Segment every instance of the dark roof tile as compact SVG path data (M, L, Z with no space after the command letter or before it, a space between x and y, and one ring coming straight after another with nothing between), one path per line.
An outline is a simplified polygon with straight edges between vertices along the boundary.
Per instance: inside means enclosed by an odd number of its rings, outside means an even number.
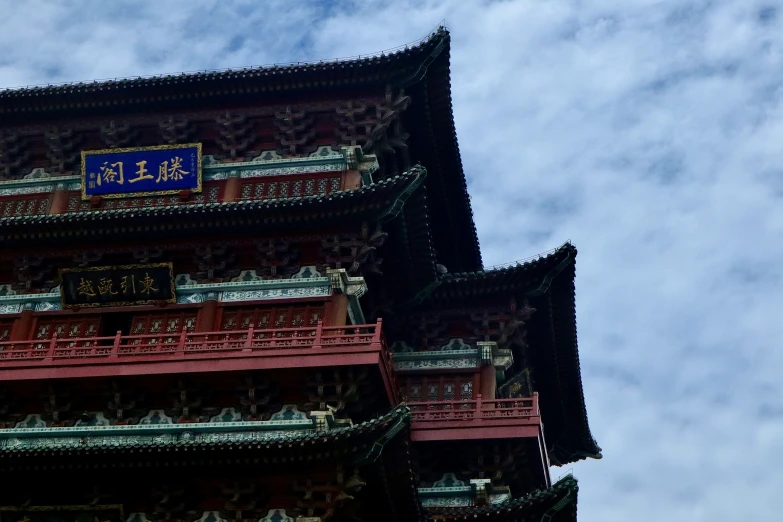
M479 522L501 521L536 520L548 513L551 520L561 522L575 522L578 488L577 480L571 476L567 476L548 488L535 491L527 495L501 503L485 506L461 507L449 507L427 508L429 520L442 520L445 515L451 520L471 520Z

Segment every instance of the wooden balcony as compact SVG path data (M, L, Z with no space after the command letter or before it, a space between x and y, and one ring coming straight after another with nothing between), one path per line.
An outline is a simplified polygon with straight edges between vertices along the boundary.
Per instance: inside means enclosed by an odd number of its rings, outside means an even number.
M17 380L181 373L366 365L379 366L389 396L395 404L399 401L399 394L392 371L393 365L382 335L382 325L380 319L376 324L326 327L320 323L315 327L258 330L251 327L245 330L196 333L163 333L144 335L116 335L112 337L62 338L55 337L50 340L0 341L0 380Z
M529 398L483 400L480 395L476 400L417 402L408 402L411 411L411 437L413 441L425 442L428 447L425 451L447 455L452 455L465 451L464 440L473 447L492 443L492 439L516 439L518 447L526 454L530 473L528 477L531 487L546 487L550 486L549 461L539 407L538 393Z
M528 437L533 438L543 437L543 428L538 403L538 393L530 398L484 400L480 396L475 400L415 402L407 403L412 411L411 423L413 440L422 441L434 441Z

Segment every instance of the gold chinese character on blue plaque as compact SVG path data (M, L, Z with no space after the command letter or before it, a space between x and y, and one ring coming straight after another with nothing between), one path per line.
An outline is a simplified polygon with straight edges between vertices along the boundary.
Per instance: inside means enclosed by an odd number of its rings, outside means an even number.
M95 196L110 198L174 194L187 190L196 193L202 190L201 144L172 145L138 148L94 150L82 152L82 199L87 200Z

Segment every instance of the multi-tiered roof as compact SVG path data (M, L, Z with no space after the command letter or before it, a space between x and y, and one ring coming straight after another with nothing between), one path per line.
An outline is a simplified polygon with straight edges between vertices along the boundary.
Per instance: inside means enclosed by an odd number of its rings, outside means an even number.
M462 520L575 519L577 484L570 476L552 485L548 467L601 455L588 426L579 365L574 299L575 249L570 243L534 260L501 269L483 270L452 114L448 31L441 30L404 50L360 59L28 88L0 91L0 421L0 469L20 477L0 498L10 505L36 487L35 504L74 504L77 495L120 499L134 522L156 519L242 520L337 520L351 516L385 520ZM204 192L119 199L81 198L79 151L199 142L204 149ZM159 260L173 264L176 304L82 309L62 304L55 270ZM157 479L152 498L138 483L165 472L187 484L188 496ZM137 483L121 492L105 492L97 470ZM233 492L219 502L217 489Z

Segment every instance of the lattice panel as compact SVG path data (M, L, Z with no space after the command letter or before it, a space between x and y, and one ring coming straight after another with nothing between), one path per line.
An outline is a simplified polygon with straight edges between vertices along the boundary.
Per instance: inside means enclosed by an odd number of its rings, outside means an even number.
M190 333L195 331L197 311L183 311L179 312L153 313L133 316L130 335L150 335L161 334L161 337L154 337L132 340L133 344L177 343L179 340L179 334L184 330Z
M114 199L103 199L99 206L94 206L88 201L82 201L79 193L74 192L69 196L68 205L68 212L83 212L135 208L197 204L220 202L223 184L217 182L204 185L203 193L193 195L186 201L182 201L178 195L146 197L134 197Z
M255 329L260 330L283 328L296 328L317 326L319 320L323 319L325 308L321 305L307 305L296 307L256 308L227 308L223 311L221 323L221 330L245 330L252 324Z
M0 199L0 217L14 217L47 214L49 206L49 194L43 195L29 196L25 198L6 198Z
M92 341L83 340L86 338L93 338L98 336L100 324L100 315L90 315L88 316L80 316L49 318L38 318L35 327L34 340L51 340L55 335L59 339L65 339L78 338L82 340L67 344L62 346L74 347L79 346L87 347L96 344ZM35 344L36 349L47 348L47 343Z
M4 320L0 322L0 342L9 341L11 336L11 332L14 324L14 320Z
M406 397L409 402L434 401L449 401L470 400L474 399L473 381L472 376L447 376L439 377L433 376L431 377L420 377L404 379L401 384L401 393Z
M330 194L341 190L341 175L330 174L329 176L322 176L310 178L283 179L277 178L245 181L241 187L240 199L247 200L281 199Z

